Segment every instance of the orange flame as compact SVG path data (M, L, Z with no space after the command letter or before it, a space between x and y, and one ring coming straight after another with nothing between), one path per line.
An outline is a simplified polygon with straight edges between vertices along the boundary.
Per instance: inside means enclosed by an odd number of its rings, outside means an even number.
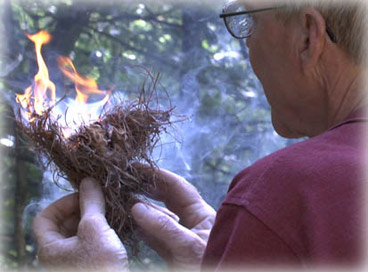
M23 108L28 108L30 116L32 114L32 110L29 108L33 89L34 97L34 102L33 106L34 108L34 112L40 115L44 112L46 106L51 107L55 102L55 84L49 79L49 75L48 70L41 53L41 49L43 44L47 44L51 39L50 34L45 31L40 31L33 35L26 34L27 36L35 45L35 49L37 60L38 68L38 72L34 78L34 85L27 87L24 94L22 96L21 94L17 95L17 100ZM47 91L51 92L50 93L50 99L46 100L47 98Z
M100 102L104 104L108 101L111 93L112 92L99 90L96 82L94 79L82 76L78 73L71 60L67 57L60 56L58 59L58 64L61 71L70 79L75 83L75 87L77 94L75 100L81 103L87 103L88 97L92 94L106 94L105 98Z
M47 32L42 30L33 35L26 34L27 36L35 45L35 49L38 67L38 72L34 78L34 84L26 88L23 94L17 94L16 97L17 102L25 109L27 109L28 121L32 122L35 118L34 114L42 115L46 108L52 107L55 104L56 96L55 84L49 79L49 73L45 62L41 53L42 45L50 42L52 36ZM75 83L76 95L76 101L83 104L87 102L89 95L94 94L105 95L104 99L99 102L101 106L105 105L108 101L111 95L111 91L105 91L99 90L96 81L91 78L85 77L79 74L70 59L66 57L59 57L58 60L59 67L63 73L65 75ZM46 94L49 90L49 96Z

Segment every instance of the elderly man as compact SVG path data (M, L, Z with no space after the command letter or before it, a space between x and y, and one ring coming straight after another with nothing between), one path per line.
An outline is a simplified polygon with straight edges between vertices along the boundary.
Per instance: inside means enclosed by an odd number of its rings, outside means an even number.
M188 269L215 267L219 270L239 265L310 264L358 264L362 257L363 222L362 197L364 176L362 171L363 159L362 136L367 120L363 109L366 103L362 80L366 69L362 53L364 17L365 9L357 3L326 5L312 1L302 4L293 1L285 5L276 5L279 1L262 2L231 2L221 15L230 33L237 38L246 38L250 58L254 71L263 85L266 96L271 106L274 129L281 135L290 138L309 136L309 139L281 150L262 159L240 173L234 178L227 195L217 214L183 178L164 170L157 170L157 187L151 196L157 200L164 202L168 210L138 203L132 209L133 216L145 235L148 244L167 260L170 267ZM51 267L69 266L74 268L97 269L104 267L122 271L128 268L126 251L116 234L107 224L104 215L104 197L97 181L87 178L81 182L80 193L67 196L52 204L37 216L34 223L34 231L39 245L39 258L44 265ZM142 171L152 174L150 168L142 166Z

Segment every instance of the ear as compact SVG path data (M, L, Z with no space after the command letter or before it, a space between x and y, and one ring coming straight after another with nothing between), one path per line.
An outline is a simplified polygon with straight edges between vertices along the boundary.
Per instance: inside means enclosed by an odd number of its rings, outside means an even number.
M301 30L302 35L301 35L299 51L300 58L303 70L308 70L316 65L323 51L325 45L326 39L326 23L323 17L320 12L315 9L311 8L306 8L301 14L299 19Z

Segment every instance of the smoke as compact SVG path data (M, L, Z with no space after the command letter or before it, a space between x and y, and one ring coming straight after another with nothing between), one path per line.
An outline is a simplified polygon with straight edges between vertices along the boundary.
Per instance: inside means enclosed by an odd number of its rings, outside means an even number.
M182 75L181 94L171 98L179 113L191 118L186 122L178 123L173 133L179 141L175 144L166 144L173 140L170 136L164 138L160 149L155 155L159 155L159 165L183 176L195 185L207 201L217 209L220 205L232 178L236 173L263 157L296 141L284 139L277 135L272 126L269 106L263 92L262 85L253 73L249 60L247 59L248 51L244 43L234 40L227 32L224 26L219 25L217 16L204 13L204 17L195 19L208 26L209 32L204 35L218 47L213 53L203 57L203 48L192 48L188 55L193 62L191 67ZM186 65L188 60L183 60Z
M119 9L106 3L106 7L96 5L96 12L101 8L115 17L126 10L130 12L135 9L138 14L144 16L148 10L161 10L163 14L171 9L182 11L183 15L177 17L187 22L177 30L164 33L165 25L151 29L162 46L155 46L146 40L123 52L113 55L97 42L95 49L91 52L84 53L89 59L83 58L81 63L89 61L85 72L99 74L99 88L105 90L114 86L114 95L111 104L137 97L142 82L147 76L141 67L146 67L153 73L160 72L161 83L158 87L160 107L174 106L176 115L173 120L174 127L162 136L162 141L153 154L159 166L181 175L196 186L206 201L217 209L225 195L232 177L242 169L250 165L257 160L291 143L277 135L272 127L268 104L263 93L262 86L252 71L244 41L238 41L231 37L218 15L221 11L223 1L198 4L191 1L187 4L174 1L168 4L146 1L144 5L133 1L120 3ZM28 223L35 214L55 200L70 192L54 185L52 173L48 170L43 174L41 199L35 199L25 208L24 219L27 228L31 228ZM80 116L75 112L69 97L59 104L59 113L67 112L66 124L80 123ZM122 42L130 43L120 36L122 30L112 27L107 33ZM60 82L59 76L56 88L64 91L58 94L60 98L68 86ZM15 62L6 67L4 74L14 70L18 63ZM142 34L137 32L125 39L133 39ZM69 190L67 181L60 180L61 185ZM102 32L107 26L99 24ZM101 105L95 104L97 113ZM74 51L71 56L78 57ZM160 16L155 25L159 25Z
M151 70L162 72L160 90L162 107L172 104L179 119L186 115L184 122L174 122L175 126L164 135L161 143L152 156L157 159L159 166L180 174L197 186L204 198L217 208L220 203L233 176L242 169L250 165L258 159L275 151L291 143L275 134L270 120L269 107L263 93L262 87L252 70L247 55L245 44L236 40L229 35L217 14L222 9L220 4L210 6L205 4L199 5L190 3L184 6L182 2L179 6L182 10L190 10L187 21L202 27L195 33L183 33L191 38L200 35L202 42L191 46L188 50L180 53L167 51L160 54L166 59L172 59L181 66L169 69L159 62L150 63ZM142 82L146 76L139 65L145 66L147 63L139 63L136 53L125 53L126 61L115 72L127 75L127 82L114 82L113 76L100 77L102 83L107 82L101 89L108 88L108 84L116 85L115 96L123 100L136 96L139 89L138 82ZM80 124L85 117L78 113L70 98L65 98L58 107L59 115L67 111L66 118L59 119L68 124ZM41 207L66 193L59 188L52 185L50 172L44 174ZM96 48L90 55L91 66L104 69L103 59L106 54L104 48ZM137 8L143 13L145 8L152 8L156 4L151 2ZM102 107L96 103L86 105L97 113ZM165 92L169 93L170 103L165 100ZM93 120L99 115L87 117ZM119 99L113 99L113 103L118 103ZM32 208L27 207L26 214ZM198 12L199 6L203 11Z

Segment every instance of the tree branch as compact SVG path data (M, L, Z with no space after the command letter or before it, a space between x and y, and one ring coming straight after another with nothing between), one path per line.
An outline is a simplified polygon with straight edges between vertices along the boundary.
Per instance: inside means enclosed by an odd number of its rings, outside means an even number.
M179 24L170 23L166 21L157 19L158 16L162 16L162 14L158 15L154 14L153 13L149 11L150 14L147 16L143 16L126 13L122 13L121 15L114 17L110 19L105 18L104 21L107 22L111 23L119 21L126 19L133 20L143 20L151 22L155 22L172 27L177 28L181 28L182 26L183 25ZM97 23L101 21L99 21L91 20L91 22Z
M163 58L155 55L151 53L144 51L135 47L131 46L118 38L108 33L99 31L95 28L90 26L84 26L84 28L86 28L98 33L116 42L127 49L138 53L150 58L154 59L162 63L176 69L178 67L177 66Z

